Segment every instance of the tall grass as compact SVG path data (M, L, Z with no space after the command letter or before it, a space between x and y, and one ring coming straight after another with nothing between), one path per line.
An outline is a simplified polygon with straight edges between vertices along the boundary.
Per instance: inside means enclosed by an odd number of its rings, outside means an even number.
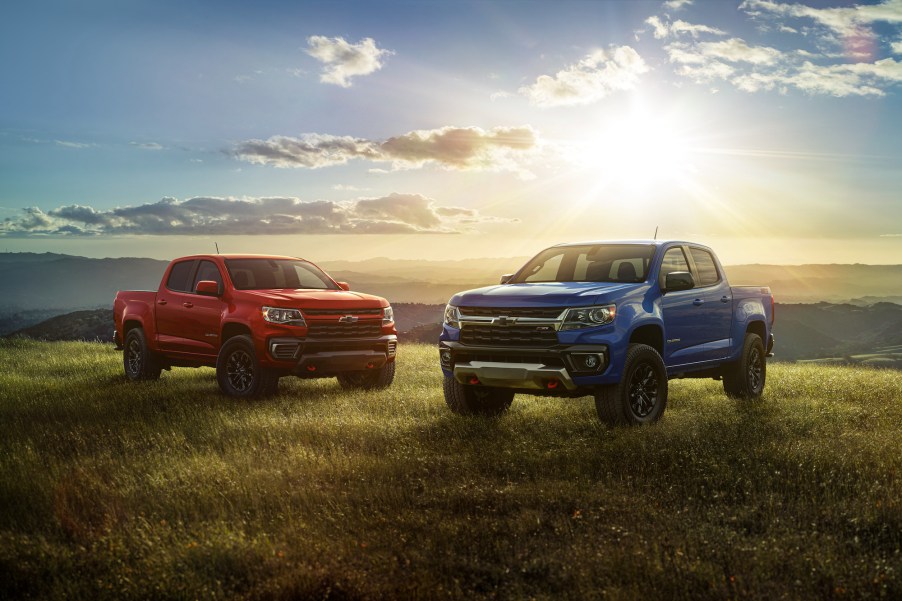
M396 383L386 391L345 393L334 380L282 380L278 396L248 403L220 395L211 369L167 371L159 382L128 384L122 375L121 355L101 343L0 342L0 598L95 599L307 599L450 598L763 599L902 598L902 371L772 364L764 400L752 403L729 400L715 381L674 381L665 419L653 427L610 430L596 421L592 400L517 397L510 412L498 419L460 418L444 407L436 350L428 346L402 346Z

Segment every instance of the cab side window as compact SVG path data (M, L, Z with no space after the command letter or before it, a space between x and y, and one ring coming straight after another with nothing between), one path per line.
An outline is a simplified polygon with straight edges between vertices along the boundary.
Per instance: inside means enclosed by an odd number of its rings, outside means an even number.
M697 248L690 248L690 252L695 263L698 273L698 281L697 285L702 287L716 284L721 280L713 257L710 252Z
M690 272L689 264L681 247L675 247L668 250L663 257L659 280L663 287L667 274L675 272Z
M219 270L215 263L210 261L202 260L199 265L197 271L191 290L192 292L196 290L197 283L201 281L213 281L218 284L221 292L223 285L223 281Z
M176 263L173 265L166 282L166 286L169 290L181 292L193 292L190 279L195 263L193 260L189 260Z

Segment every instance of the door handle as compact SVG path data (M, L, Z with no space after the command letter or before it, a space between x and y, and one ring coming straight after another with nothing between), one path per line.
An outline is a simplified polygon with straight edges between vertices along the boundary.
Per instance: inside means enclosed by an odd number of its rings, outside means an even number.
M161 305L166 305L167 303L168 302L164 299L160 299L156 302Z
M183 306L187 308L191 308L194 306L193 303L189 302L185 302L184 301Z
M730 299L729 297L725 295L720 299L722 303L726 303L730 301Z
M700 299L696 299L693 301L693 305L697 306L701 306L704 302L704 300Z

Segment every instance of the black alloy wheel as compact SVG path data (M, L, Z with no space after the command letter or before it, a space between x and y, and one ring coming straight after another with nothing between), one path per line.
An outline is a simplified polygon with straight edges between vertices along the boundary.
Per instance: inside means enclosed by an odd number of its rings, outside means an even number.
M633 373L628 386L628 391L630 408L633 414L640 419L646 418L654 409L657 402L658 388L658 381L654 370L650 364L644 363L637 367Z
M229 383L235 391L241 394L247 393L253 385L256 374L256 367L253 360L245 350L239 348L229 355L226 364L226 372Z

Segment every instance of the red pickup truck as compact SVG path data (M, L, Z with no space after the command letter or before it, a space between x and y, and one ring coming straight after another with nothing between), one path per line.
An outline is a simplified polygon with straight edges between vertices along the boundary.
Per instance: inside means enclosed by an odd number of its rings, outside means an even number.
M394 378L397 337L392 308L384 298L350 291L347 283L337 282L311 262L293 257L250 255L195 255L171 261L157 291L118 291L114 302L115 338L118 350L124 350L123 364L126 376L132 381L158 379L162 370L176 366L216 368L218 383L224 394L246 398L276 392L279 377L291 375L305 378L336 377L345 388L380 388L389 386Z

